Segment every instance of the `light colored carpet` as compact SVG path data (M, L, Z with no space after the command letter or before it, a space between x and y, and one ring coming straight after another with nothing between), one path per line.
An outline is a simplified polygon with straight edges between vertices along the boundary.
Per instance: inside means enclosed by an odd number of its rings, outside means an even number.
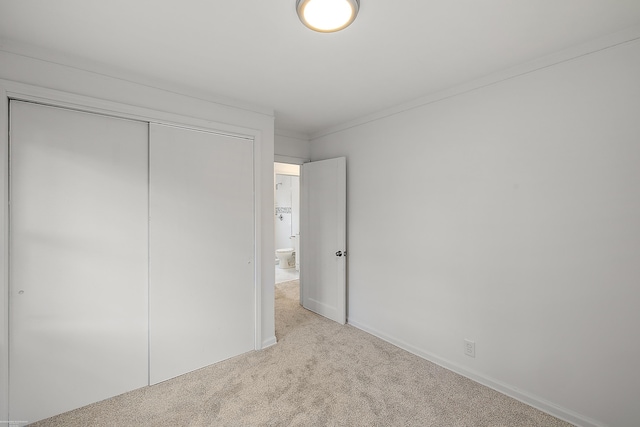
M276 328L279 344L266 350L247 354L216 364L157 385L140 389L39 422L35 426L347 426L417 426L566 427L571 425L402 350L351 326L342 326L307 311L299 306L298 280L279 284L276 288Z

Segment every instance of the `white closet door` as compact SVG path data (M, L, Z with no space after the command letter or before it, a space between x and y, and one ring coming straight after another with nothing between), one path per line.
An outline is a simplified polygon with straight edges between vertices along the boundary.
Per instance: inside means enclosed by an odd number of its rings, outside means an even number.
M148 282L147 277L148 245L148 124L22 102L11 101L11 118L10 161L10 420L35 421L143 386L148 383Z
M248 140L174 127L150 124L150 383L154 384L179 375L254 349L255 320L253 163L253 142Z

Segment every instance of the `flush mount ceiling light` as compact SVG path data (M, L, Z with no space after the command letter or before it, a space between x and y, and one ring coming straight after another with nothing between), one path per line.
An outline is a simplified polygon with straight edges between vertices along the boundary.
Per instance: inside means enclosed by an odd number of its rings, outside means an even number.
M334 32L342 30L351 24L355 19L359 10L359 0L297 0L296 7L298 15L303 24L314 31L323 32Z

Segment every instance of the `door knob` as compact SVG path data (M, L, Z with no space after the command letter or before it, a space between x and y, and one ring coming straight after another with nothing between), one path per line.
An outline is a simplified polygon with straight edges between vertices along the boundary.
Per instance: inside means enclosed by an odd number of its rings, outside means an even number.
M336 254L336 256L341 257L343 255L342 251L337 251Z

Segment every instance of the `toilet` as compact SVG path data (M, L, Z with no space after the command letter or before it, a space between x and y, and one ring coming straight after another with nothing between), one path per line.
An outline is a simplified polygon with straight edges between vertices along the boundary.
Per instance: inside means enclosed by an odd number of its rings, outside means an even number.
M276 256L279 261L278 267L282 269L286 269L295 267L295 261L293 257L294 248L284 248L276 250Z

